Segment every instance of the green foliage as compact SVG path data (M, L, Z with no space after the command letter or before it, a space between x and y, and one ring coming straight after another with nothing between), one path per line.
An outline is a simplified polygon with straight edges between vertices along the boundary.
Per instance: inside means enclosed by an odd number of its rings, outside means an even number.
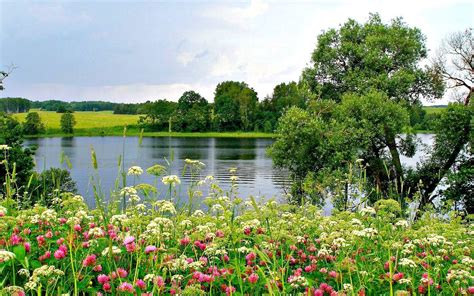
M158 100L154 102L146 102L142 108L142 113L146 115L140 117L139 123L148 131L159 131L168 130L170 119L177 107L177 103L164 100Z
M61 116L60 123L61 129L64 133L68 134L72 134L74 131L74 126L76 125L76 121L74 115L68 111Z
M31 102L29 100L22 98L1 98L0 101L0 112L11 113L21 113L28 112L31 106Z
M51 168L40 173L33 174L32 181L29 186L29 193L27 202L31 205L33 205L38 202L40 202L45 205L51 205L53 198L59 196L59 193L69 192L70 193L77 193L77 189L75 181L71 178L69 170L58 168Z
M45 131L45 128L38 113L36 112L30 112L26 117L25 121L23 124L23 130L24 134L29 135L34 135L42 133Z
M10 148L7 150L0 150L0 192L5 193L5 182L7 177L7 173L11 174L17 186L15 189L15 193L19 194L22 192L30 177L34 166L33 158L32 157L34 153L31 149L23 147L23 134L21 125L11 117L3 113L0 113L0 145L6 145ZM7 158L10 160L7 162Z
M206 99L199 94L193 91L185 91L178 101L177 109L173 116L174 118L173 123L174 121L173 129L174 131L193 132L200 132L209 130L210 126L210 108L209 104Z
M215 121L215 127L220 131L235 131L239 130L244 131L251 131L254 127L254 122L256 114L258 98L257 93L244 82L227 81L218 84L215 91L214 105Z
M390 24L384 24L378 14L372 14L367 22L362 24L350 19L338 29L330 29L318 36L317 45L312 55L312 65L303 72L302 79L307 82L313 92L322 98L339 101L344 93L351 92L362 94L374 89L384 92L391 99L413 103L418 101L421 95L426 99L439 97L443 90L442 84L435 80L430 71L420 68L419 62L426 57L425 38L419 29L409 27L399 18L393 19Z

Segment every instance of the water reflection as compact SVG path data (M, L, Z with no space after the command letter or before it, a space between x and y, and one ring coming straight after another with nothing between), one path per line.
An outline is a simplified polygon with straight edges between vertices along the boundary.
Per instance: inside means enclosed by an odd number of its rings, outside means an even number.
M93 195L90 177L93 173L90 157L90 146L95 148L99 167L98 172L103 192L109 192L113 187L119 171L118 164L118 158L124 153L124 165L126 169L133 165L138 165L145 169L155 164L166 165L165 157L170 161L170 173L179 175L183 179L182 185L186 187L189 182L189 174L182 176L182 170L185 158L198 159L206 164L201 176L213 175L224 189L228 190L231 184L229 169L233 167L238 168L237 172L240 196L245 197L250 195L281 198L289 184L286 172L273 168L271 159L266 155L266 148L272 143L272 139L201 138L173 138L169 137L143 138L141 146L137 137L78 137L76 138L54 138L32 139L25 141L26 146L38 146L35 157L37 170L41 171L50 167L61 167L66 168L66 164L60 164L60 155L62 151L69 159L72 165L71 175L77 183L80 192L89 204L93 205ZM425 153L421 150L412 158L401 157L402 162L408 166L414 166ZM433 139L431 135L418 135L420 142L428 146L432 144ZM153 183L154 179L151 175L143 174L138 182ZM171 163L171 154L175 155Z
M241 196L258 195L269 197L275 196L279 197L283 192L282 187L287 174L273 168L271 159L265 154L265 149L272 143L271 139L200 138L173 138L169 137L149 138L144 138L140 146L136 137L78 137L76 138L56 138L30 139L24 143L29 146L37 145L36 158L38 172L50 167L66 167L58 162L61 151L69 158L72 165L71 175L78 184L79 191L85 197L89 204L93 205L93 195L90 177L93 172L90 159L90 146L94 148L99 166L98 173L100 177L103 191L108 192L114 185L119 169L117 165L119 156L124 152L124 164L126 168L133 165L138 165L144 168L157 164L166 165L165 158L170 161L170 173L180 175L185 187L188 183L190 178L189 174L182 175L182 169L185 158L198 159L206 164L201 176L213 175L224 189L228 190L231 186L229 168L236 167L239 180L239 191ZM140 177L140 182L153 183L153 177L145 174ZM173 155L174 161L171 161Z

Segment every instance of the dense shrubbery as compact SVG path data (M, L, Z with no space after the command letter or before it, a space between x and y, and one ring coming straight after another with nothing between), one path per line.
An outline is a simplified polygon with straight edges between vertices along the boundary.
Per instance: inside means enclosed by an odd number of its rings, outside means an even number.
M115 191L107 204L100 201L96 210L90 210L79 195L55 192L50 208L39 205L21 211L12 197L4 197L0 205L0 269L3 291L47 295L87 293L105 295L130 294L155 295L159 294L186 295L219 294L235 295L258 294L356 295L464 295L474 293L472 270L474 266L473 251L474 225L465 223L451 215L449 219L427 213L415 223L401 218L402 212L397 200L381 200L372 207L360 206L357 212L335 212L333 216L324 217L318 208L311 205L297 206L240 198L237 192L238 179L231 170L232 188L228 191L222 190L212 177L201 177L199 171L203 164L197 161L187 160L187 169L191 171L192 183L188 189L189 203L179 202L178 189L181 180L176 176L163 176L161 186L141 184ZM166 171L165 167L155 166L145 171L158 177ZM133 166L128 172L138 183L143 170ZM200 193L207 186L210 195L203 200L204 208L197 205ZM166 200L157 201L155 197L160 191L167 192Z

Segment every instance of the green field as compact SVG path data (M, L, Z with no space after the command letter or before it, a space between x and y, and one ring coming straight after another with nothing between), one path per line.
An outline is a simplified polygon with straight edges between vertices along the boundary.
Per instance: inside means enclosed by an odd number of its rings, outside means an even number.
M131 115L113 114L112 111L88 112L83 112L77 111L73 113L77 122L74 128L74 136L123 136L124 126L127 126L127 136L137 136L141 134L140 128L136 127L140 115ZM167 136L178 137L221 137L244 138L269 138L274 136L274 134L257 132L165 132L144 132L143 136L163 137ZM66 135L60 130L60 118L62 114L51 111L43 111L32 109L29 112L38 112L46 129L46 133L34 136L35 137L58 137ZM24 122L27 113L21 113L12 115L21 122Z
M75 112L73 113L77 123L75 129L79 130L86 129L100 129L116 127L122 127L126 125L136 125L140 115L113 114L112 111L102 111L100 112ZM51 111L41 111L32 109L30 112L38 112L45 127L48 132L53 131L60 132L60 119L62 114ZM22 113L16 114L13 116L22 123L25 119L27 113Z
M447 108L445 107L447 106L425 106L424 105L423 110L426 111L426 114L431 114L438 113Z

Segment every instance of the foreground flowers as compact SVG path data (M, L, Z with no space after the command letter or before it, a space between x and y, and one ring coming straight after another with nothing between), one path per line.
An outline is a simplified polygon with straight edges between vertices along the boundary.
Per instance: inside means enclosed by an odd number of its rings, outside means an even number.
M139 204L138 191L135 187L122 188L120 195L131 197L126 212L90 210L79 196L63 193L61 202L48 209L38 205L31 209L17 211L14 204L0 201L0 275L3 293L56 295L79 292L95 295L198 295L205 294L248 295L272 294L337 295L425 295L474 295L474 261L473 257L474 225L457 220L447 221L427 216L413 225L385 211L379 213L376 208L367 208L357 213L344 212L325 218L315 206L296 207L269 201L243 200L213 183L201 209L168 201L155 201ZM180 184L178 176L163 177L163 184L175 186Z

